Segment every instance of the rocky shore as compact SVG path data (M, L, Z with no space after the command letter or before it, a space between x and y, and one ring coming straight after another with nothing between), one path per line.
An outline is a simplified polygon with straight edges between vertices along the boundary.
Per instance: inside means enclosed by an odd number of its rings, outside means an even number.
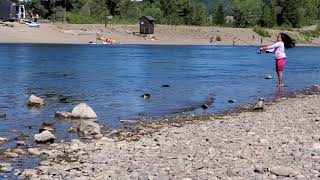
M223 116L208 117L206 120L184 121L183 125L178 123L170 123L159 128L153 126L152 131L140 129L139 133L130 135L125 138L115 138L105 137L86 143L76 139L64 144L52 144L42 149L28 149L29 154L46 158L35 169L13 170L18 177L24 179L95 179L99 180L108 179L234 179L320 179L320 97L319 90L311 95L300 95L295 97L279 99L270 103L261 111L254 111L236 112ZM10 171L10 164L2 163L0 167L3 171Z

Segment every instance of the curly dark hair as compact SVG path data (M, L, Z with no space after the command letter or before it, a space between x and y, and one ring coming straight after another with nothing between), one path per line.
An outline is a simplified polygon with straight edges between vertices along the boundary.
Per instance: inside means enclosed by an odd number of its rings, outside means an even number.
M279 33L279 34L281 37L284 44L285 48L292 48L296 46L295 44L295 40L293 39L288 35L284 33Z

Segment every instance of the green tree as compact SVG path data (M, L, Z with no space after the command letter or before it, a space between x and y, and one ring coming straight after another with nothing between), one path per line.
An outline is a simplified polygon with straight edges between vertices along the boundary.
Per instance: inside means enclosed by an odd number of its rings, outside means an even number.
M262 27L272 27L276 25L276 1L274 0L262 0L261 7L261 12L262 10L261 16L259 21L259 25Z
M248 27L252 26L257 25L259 20L260 20L261 14L261 7L262 1L260 0L232 0L231 5L231 7L234 13L234 21L235 19L234 25L238 27Z
M225 22L224 17L225 19L224 7L223 2L220 2L218 6L213 10L213 23L219 25L223 25Z

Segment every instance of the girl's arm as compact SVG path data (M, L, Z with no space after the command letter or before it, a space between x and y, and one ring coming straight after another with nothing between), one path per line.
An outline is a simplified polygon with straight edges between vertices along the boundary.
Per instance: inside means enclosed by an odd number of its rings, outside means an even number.
M261 47L260 46L259 50L264 51L277 48L281 46L280 43L281 42L278 42L274 44L269 46Z

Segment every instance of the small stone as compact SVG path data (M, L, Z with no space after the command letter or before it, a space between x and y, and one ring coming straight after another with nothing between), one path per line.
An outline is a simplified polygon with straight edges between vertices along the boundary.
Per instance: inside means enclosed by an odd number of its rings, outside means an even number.
M99 123L98 125L97 123L90 121L82 120L80 126L79 131L80 131L82 135L86 136L87 135L94 135L101 134L100 129Z
M35 142L40 143L46 143L48 142L53 143L55 138L56 138L50 131L46 130L44 131L39 134L35 134L34 137Z
M71 127L68 129L69 134L70 133L77 133L77 128Z
M306 177L302 175L297 175L296 178L298 180L306 180Z
M13 168L11 167L1 167L0 170L2 172L9 173L7 172L12 172L13 170Z
M77 118L90 119L96 119L97 117L96 113L93 110L90 106L85 103L81 103L74 108L73 109L71 113L73 118Z
M282 166L275 166L271 168L270 171L272 174L279 176L289 177L291 173L291 170L289 168Z
M263 144L268 144L270 142L266 139L260 139L260 143Z
M235 99L229 99L228 102L231 103L237 103L237 100Z
M205 104L204 103L201 107L203 108L201 109L208 109L209 107L209 105Z
M65 119L72 118L72 114L69 112L64 112L66 111L61 112L57 111L56 113L55 111L55 118L61 119Z
M315 120L316 122L320 122L320 117L316 117Z
M24 154L24 151L21 149L14 149L12 152L16 153L20 155Z
M261 173L265 172L264 171L264 168L263 167L259 165L255 165L254 168L254 172Z
M6 157L11 158L15 158L19 157L19 154L12 152L7 151L3 153Z
M12 134L13 133L17 133L18 132L17 129L11 129Z
M151 97L151 95L147 93L145 94L144 94L140 97L143 97L145 99L150 99Z
M262 100L259 100L257 104L254 106L253 110L263 110L264 108L264 104Z
M266 79L272 79L274 78L270 75L266 75L265 78Z
M8 139L6 138L0 137L0 144L8 141Z
M44 101L43 99L38 97L34 95L31 95L28 102L28 106L31 107L40 107L44 105Z
M25 141L17 141L16 144L18 146L26 146L27 145Z
M36 156L40 156L41 154L41 152L36 148L28 148L28 150L27 150L30 155Z

